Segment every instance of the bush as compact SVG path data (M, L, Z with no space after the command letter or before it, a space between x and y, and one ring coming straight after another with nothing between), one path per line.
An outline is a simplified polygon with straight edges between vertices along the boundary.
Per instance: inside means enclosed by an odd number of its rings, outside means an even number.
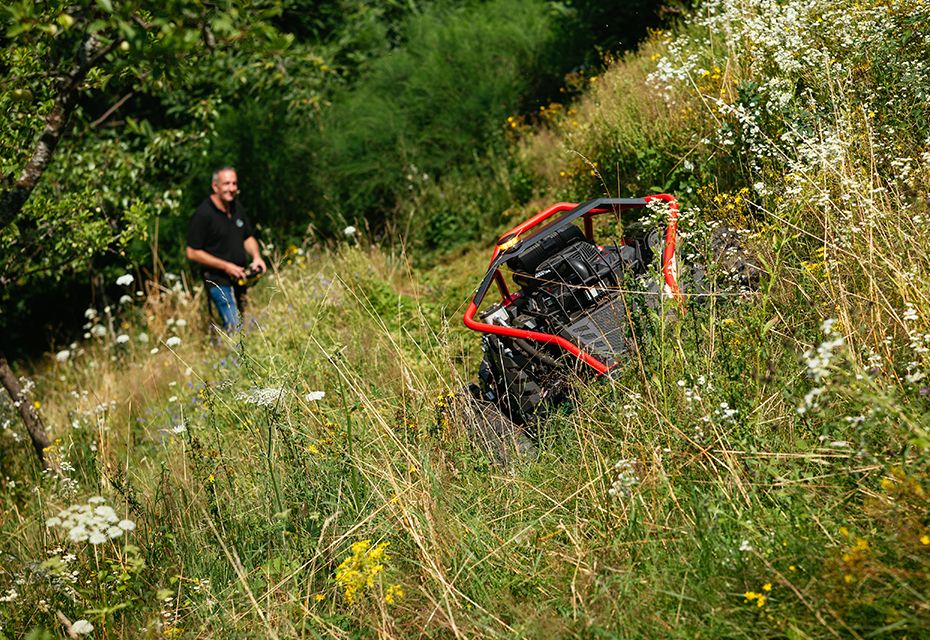
M322 121L320 147L320 188L326 193L330 210L338 222L364 216L377 225L387 221L396 208L425 182L440 180L451 168L474 164L505 150L502 124L531 93L544 48L550 44L553 33L550 17L540 0L497 0L450 10L436 9L409 22L405 46L372 63L369 73L354 87L338 95Z

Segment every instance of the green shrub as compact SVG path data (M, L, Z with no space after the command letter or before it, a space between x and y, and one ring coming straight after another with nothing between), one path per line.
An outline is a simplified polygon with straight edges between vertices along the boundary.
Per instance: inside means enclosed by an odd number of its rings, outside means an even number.
M320 147L320 171L317 176L333 213L349 221L365 216L378 226L426 183L433 183L464 166L483 162L504 151L503 123L532 92L543 49L550 44L553 31L544 3L539 0L495 0L453 9L435 9L412 20L407 27L405 45L371 64L367 74L352 88L336 96L322 121Z

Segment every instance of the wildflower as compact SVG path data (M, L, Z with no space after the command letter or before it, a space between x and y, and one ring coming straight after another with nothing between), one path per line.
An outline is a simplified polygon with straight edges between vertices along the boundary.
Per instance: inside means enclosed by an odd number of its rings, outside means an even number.
M283 395L283 389L279 388L252 388L245 392L239 392L236 397L238 400L261 406L270 406L276 403Z
M764 594L762 594L750 591L746 591L743 595L747 603L755 601L757 607L761 608L765 605L767 598Z
M816 382L820 382L829 372L829 366L834 354L835 350L845 344L845 339L834 331L833 326L838 321L834 318L828 318L823 322L821 330L829 339L825 340L814 350L807 350L804 355L808 369L808 373Z
M106 335L107 331L105 327L101 324L95 324L90 330L90 334L95 337L100 338Z
M305 395L304 398L306 401L311 402L319 401L325 397L325 391L314 391Z
M930 545L930 535L925 534L919 538L922 545Z
M120 286L128 286L133 283L135 277L131 274L125 274L116 279L116 284Z
M111 506L104 505L105 499L99 496L94 496L85 504L79 504L73 505L46 520L46 527L50 529L59 527L68 531L68 538L74 542L89 542L95 545L103 544L108 540L119 537L126 531L131 531L136 527L134 522L127 520L120 521L118 516Z
M88 539L89 542L94 545L98 545L106 542L109 538L105 533L98 531L94 531L89 534Z
M132 298L128 295L124 294L119 298L119 304L122 305L129 304L132 302Z
M395 584L390 586L389 587L384 596L385 603L390 604L394 604L396 600L398 600L404 596L404 592L400 585Z
M738 410L729 408L728 403L722 401L719 405L720 409L715 412L718 416L725 420L733 419L738 412Z
M739 551L744 552L752 552L753 548L750 544L748 540L742 540L741 544L739 548Z
M86 619L79 619L72 623L71 627L72 631L80 635L86 635L92 632L94 629L93 625Z
M149 336L144 331L137 336L137 340L141 343L143 344L148 343L149 339Z
M120 334L120 335L116 337L116 343L119 344L123 344L128 343L130 339L128 335L124 334Z
M325 595L322 593L318 593L314 595L314 599L317 603L325 599Z
M58 362L63 363L69 360L71 354L70 350L65 349L60 351L56 353L55 358Z
M175 326L184 328L187 324L187 321L182 318L177 320L176 319Z
M183 433L187 431L187 428L185 424L181 423L180 423L176 425L171 429L171 432L175 434L179 434Z
M803 404L795 409L799 415L802 415L809 410L818 406L818 397L823 394L825 390L824 387L816 387L812 389L805 395Z
M630 495L634 486L641 481L636 471L636 460L619 460L614 466L613 472L617 474L610 487L608 493L611 497L618 498Z
M363 540L352 544L350 555L344 559L336 570L336 581L343 589L343 596L347 603L353 604L357 594L373 586L375 577L383 571L385 563L389 557L385 551L389 543L384 541L372 549L370 540Z
M767 592L770 592L772 589L772 584L770 583L765 583L762 587L763 590Z
M155 347L150 350L150 354L154 355L160 352L158 347Z
M356 235L357 231L356 227L350 225L345 227L343 231L344 235L350 238L354 237Z
M170 348L176 347L180 345L182 341L179 337L175 336L171 336L165 341L165 345Z

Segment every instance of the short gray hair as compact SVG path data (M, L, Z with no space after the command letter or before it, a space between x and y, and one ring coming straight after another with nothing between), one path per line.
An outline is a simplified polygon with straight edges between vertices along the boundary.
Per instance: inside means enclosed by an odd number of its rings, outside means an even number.
M218 180L219 174L225 171L231 171L236 172L236 170L233 166L225 165L214 170L212 174L212 178L211 182L214 183Z

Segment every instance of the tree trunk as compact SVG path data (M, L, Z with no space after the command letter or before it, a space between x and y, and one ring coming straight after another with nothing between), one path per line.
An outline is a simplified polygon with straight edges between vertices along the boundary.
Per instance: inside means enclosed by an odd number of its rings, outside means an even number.
M10 367L4 354L0 352L0 381L6 390L14 405L18 409L19 413L32 441L32 443L43 469L56 469L56 465L48 460L45 450L52 444L39 415L24 393L18 379Z
M45 126L34 147L30 158L12 188L0 194L0 231L14 222L31 195L50 162L60 139L65 132L65 126L76 105L80 85L91 69L119 44L118 40L105 47L100 47L95 36L89 36L82 47L81 60L65 78L57 94L55 102L45 121Z
M90 35L84 40L76 64L60 85L53 105L45 120L45 126L34 147L30 158L12 188L0 194L0 232L16 220L48 166L61 137L65 134L67 121L75 108L80 87L89 72L120 44L121 40L116 38L109 46L101 46L96 35ZM0 351L0 380L19 412L43 468L58 471L58 466L45 455L45 450L51 443L44 426L34 407L23 396L22 389L4 354Z

